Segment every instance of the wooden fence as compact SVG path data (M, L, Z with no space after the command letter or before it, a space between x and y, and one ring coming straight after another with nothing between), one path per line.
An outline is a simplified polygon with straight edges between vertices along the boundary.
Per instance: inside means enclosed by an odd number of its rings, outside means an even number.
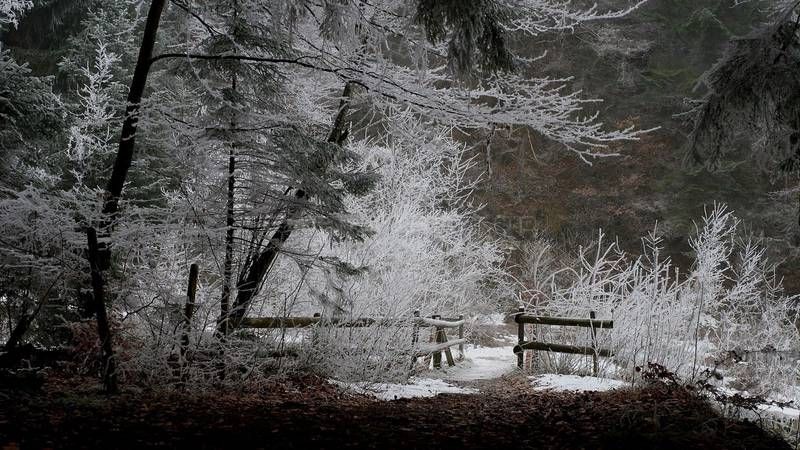
M590 312L590 317L586 319L580 318L551 317L526 314L525 307L520 307L518 312L515 316L515 321L518 325L518 343L513 350L517 357L518 368L523 368L525 350L535 350L574 354L591 355L593 362L593 374L598 375L598 357L607 357L612 356L612 351L597 347L597 329L613 329L613 320L604 320L596 319L594 310ZM534 340L530 341L525 340L525 324L583 327L590 329L591 341L591 346L582 346L548 343Z
M411 323L413 327L412 334L412 344L417 350L412 357L414 363L418 357L431 355L434 368L441 368L442 354L444 352L448 366L454 366L455 362L450 347L458 345L461 360L463 356L463 346L466 341L464 337L464 318L462 314L457 318L443 318L439 315L434 315L430 317L420 317L419 311L414 311L414 317L407 320L394 318L368 318L322 317L319 313L311 317L273 317L243 318L239 327L244 328L273 329L292 328L303 328L317 326L353 327L386 326L399 326ZM428 327L434 328L430 345L419 345L419 329ZM458 338L453 340L448 340L446 329L457 328Z

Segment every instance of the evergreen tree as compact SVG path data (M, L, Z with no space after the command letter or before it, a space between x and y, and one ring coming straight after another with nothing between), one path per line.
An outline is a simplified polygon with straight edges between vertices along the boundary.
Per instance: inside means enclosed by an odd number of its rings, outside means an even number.
M714 169L720 168L729 154L743 142L750 146L749 156L763 170L774 175L774 179L785 178L795 183L800 170L800 79L797 75L800 71L800 5L796 2L779 2L771 5L771 20L750 35L732 40L725 54L705 76L702 82L708 91L697 103L691 113L693 121L689 150L694 161Z

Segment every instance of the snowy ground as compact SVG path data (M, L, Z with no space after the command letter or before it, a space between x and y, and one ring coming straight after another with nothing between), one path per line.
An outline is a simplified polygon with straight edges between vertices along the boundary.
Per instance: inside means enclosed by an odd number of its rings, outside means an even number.
M457 386L450 383L495 379L512 372L516 369L516 357L512 351L512 347L484 347L468 346L465 350L466 359L458 362L455 367L445 367L440 370L426 372L424 376L411 378L408 384L382 383L347 383L331 380L335 384L349 389L355 392L371 395L384 400L418 397L429 397L444 393L470 394L479 392L475 389ZM593 377L584 377L573 375L544 374L530 377L535 390L578 391L605 391L627 386L628 383L616 380Z
M465 359L457 362L454 367L449 367L445 364L439 370L428 370L416 377L412 377L407 384L358 382L348 383L333 380L329 382L356 392L366 394L384 400L419 397L429 397L444 393L468 394L477 393L477 389L458 386L457 383L497 379L516 370L516 356L513 352L513 346L507 345L492 347L465 345ZM625 382L609 379L568 375L547 374L530 377L535 390L582 391L604 391L626 386ZM502 317L498 314L493 320L501 324Z
M473 387L464 387L459 384L498 379L515 371L517 359L513 352L513 345L516 341L516 336L509 334L503 315L494 314L484 318L482 326L493 331L486 346L469 344L465 346L463 360L457 361L455 367L449 367L445 364L438 370L430 369L411 378L407 384L358 382L348 383L330 380L334 384L352 391L373 396L382 400L392 400L419 397L432 397L442 393L459 394L472 394L480 392ZM629 387L630 383L614 379L585 376L557 374L542 374L528 377L534 390L545 391L570 391L574 392L603 391ZM764 414L785 420L800 421L800 410L793 408L782 408L772 405L761 405L760 409ZM456 357L458 352L454 347L453 352Z
M529 377L536 390L575 391L585 392L586 391L606 391L629 386L629 383L617 380L587 376L568 375L558 374L543 374Z
M493 347L480 347L469 345L465 349L465 360L457 362L455 367L444 367L440 375L443 379L453 381L462 381L485 380L497 378L516 370L516 357L513 353L513 346Z
M409 384L381 383L347 383L331 380L335 384L356 392L374 396L379 399L388 400L417 397L429 397L444 393L470 394L479 392L475 389L456 386L448 382L458 382L495 379L514 370L516 366L516 359L511 347L480 347L469 345L465 347L465 359L457 362L455 367L444 366L441 370L432 370L425 372L422 376L409 378Z
M759 410L783 419L800 420L800 410L796 408L788 407L783 407L775 405L759 405Z
M403 398L430 397L443 393L466 394L478 393L478 390L454 386L440 379L411 377L408 384L382 383L368 383L364 382L354 383L347 383L334 380L330 380L331 383L348 389L354 392L373 396L382 400L395 400Z

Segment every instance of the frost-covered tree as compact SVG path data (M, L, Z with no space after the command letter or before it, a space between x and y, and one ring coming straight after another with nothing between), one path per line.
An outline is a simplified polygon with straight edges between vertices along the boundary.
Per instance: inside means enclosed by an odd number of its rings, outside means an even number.
M39 77L32 75L29 67L16 61L7 50L0 48L0 122L0 150L3 154L3 158L0 162L0 185L4 188L18 188L24 185L29 177L36 177L47 172L47 161L40 159L51 151L49 141L62 131L64 123L64 114L62 102L52 90L53 77Z
M241 11L261 11L260 21L269 20L268 34L262 30L262 36L270 35L285 45L276 49L274 43L251 46L240 45L224 53L188 46L181 52L160 53L153 57L153 65L172 60L186 60L188 64L237 64L241 67L258 67L279 77L291 70L299 80L311 80L321 101L336 105L335 93L345 85L367 99L372 113L385 114L396 106L409 107L439 124L454 124L459 127L484 127L496 124L531 126L588 158L611 141L637 138L638 131L604 131L594 117L576 117L585 102L572 95L561 94L563 80L528 80L501 70L512 68L513 58L504 41L507 29L528 34L570 27L582 21L615 16L621 14L599 15L594 10L574 12L556 20L554 11L565 12L566 5L534 3L522 9L530 15L512 14L509 5L487 3L464 9L463 5L391 4L376 6L359 2L284 8L278 5L251 7L244 1L233 5ZM251 269L244 272L245 293L259 285L283 243L291 233L295 212L281 221L265 242L265 249L252 258ZM214 35L219 32L218 19L195 8L192 12L202 25L196 27L200 34ZM478 86L467 89L451 79L450 75L467 76L477 73L493 74L485 87ZM343 134L345 111L329 111L327 115L336 117L331 134ZM409 66L398 55L420 53L424 68ZM440 59L446 66L427 68L428 60L435 63L439 52L437 44L447 41L447 54ZM234 308L246 307L251 296L240 291ZM294 191L294 201L307 193L307 187ZM535 12L539 20L532 22L530 16ZM280 35L281 25L289 38ZM216 39L232 39L229 34ZM491 99L485 102L472 99Z
M7 51L3 51L4 76L0 80L3 87L4 119L2 126L4 159L3 178L5 184L0 206L3 228L8 231L1 250L5 292L29 292L21 301L8 294L4 295L7 322L13 331L7 343L14 345L23 340L50 345L63 342L64 324L86 314L88 269L84 254L86 243L84 229L96 219L101 198L100 183L106 178L111 154L122 114L118 77L124 78L126 72L119 68L121 56L110 48L124 48L126 32L113 21L105 23L92 12L85 20L82 38L65 39L61 48L68 57L60 61L60 72L55 76L35 78L27 67L16 64ZM152 186L152 178L139 176L136 180ZM57 7L51 3L42 2L41 8ZM109 4L111 9L120 12L119 4ZM133 217L142 215L140 207ZM94 13L110 12L99 9ZM24 20L20 26L29 26Z
M18 139L20 153L18 158L12 151L7 152L5 160L15 175L6 177L7 182L14 183L14 189L5 189L0 204L4 228L8 233L2 243L3 272L10 280L5 289L12 291L24 285L37 297L23 302L18 313L8 312L9 320L18 320L8 344L16 344L22 338L31 319L40 313L45 302L53 313L38 321L39 326L52 321L57 316L73 318L85 281L86 267L82 254L85 243L80 230L94 217L99 197L94 182L104 174L113 133L116 127L114 101L110 99L116 92L108 69L117 59L101 45L97 51L93 66L87 66L84 71L85 83L76 94L78 105L65 104L51 93L49 109L33 110L37 104L33 102L26 106L30 115L23 116L28 127L24 133L40 132L39 136ZM49 133L38 127L38 121L48 121L48 112L59 120L50 125L55 128ZM31 89L24 94L37 95L36 89ZM18 125L17 121L8 121L11 126ZM74 116L68 112L75 105Z
M184 289L182 275L190 262L201 263L201 300L194 344L207 343L205 331L216 328L224 334L252 308L296 297L326 305L326 313L407 315L408 308L474 311L469 299L500 280L498 248L480 232L467 202L462 149L449 136L454 129L472 131L495 127L529 127L587 158L609 154L608 143L638 138L639 130L607 130L587 108L595 101L567 91L568 80L523 77L522 69L536 63L516 56L508 39L567 30L585 21L614 18L630 10L604 13L552 1L454 2L277 2L255 0L147 2L117 1L82 3L80 30L66 38L59 83L69 116L48 174L50 185L13 192L0 207L16 244L48 250L35 257L15 253L25 268L48 267L42 274L65 274L64 291L73 310L86 295L85 233L90 226L100 231L101 266L112 313L127 341L142 344L142 359L119 367L162 367L174 351ZM386 296L384 302L367 302L369 296ZM33 230L37 239L23 238Z
M31 0L5 0L0 6L0 26L9 25L16 26L18 23L21 16L34 5Z
M800 169L800 81L797 76L800 65L800 6L795 1L777 1L766 4L770 12L769 21L750 35L732 40L725 54L700 81L707 91L690 113L693 120L689 151L695 162L718 169L729 154L743 142L751 147L749 155L761 169L773 175L774 179L786 177L794 182Z
M315 332L313 344L302 352L308 356L308 363L340 379L377 379L407 376L409 355L413 350L410 326L398 326L397 322L409 324L415 310L424 316L441 313L444 317L473 316L495 309L497 299L512 295L502 264L505 258L498 240L493 239L481 224L469 199L474 181L467 181L466 172L475 162L465 156L465 147L448 137L448 130L434 127L405 110L381 126L374 140L353 143L353 150L363 157L362 166L375 167L381 178L374 189L360 197L350 196L344 200L353 220L374 232L360 241L337 241L327 234L301 229L287 245L286 256L277 262L271 276L274 288L251 307L254 315L281 316L305 316L320 312L323 317L380 317L394 320L395 324L378 326L368 330L324 329ZM282 346L281 336L274 337ZM349 270L339 268L344 262Z

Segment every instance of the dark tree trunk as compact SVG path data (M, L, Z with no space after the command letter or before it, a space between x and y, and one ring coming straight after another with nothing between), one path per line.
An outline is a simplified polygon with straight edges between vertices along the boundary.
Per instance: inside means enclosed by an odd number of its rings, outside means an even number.
M228 334L229 328L229 316L233 269L234 219L234 206L235 172L236 160L234 149L231 147L228 168L228 188L227 197L226 220L225 254L223 272L223 288L220 311L220 317L218 323L218 333L224 336Z
M229 319L231 292L232 290L234 239L234 231L235 219L234 214L235 194L236 144L234 136L229 152L226 215L225 254L223 268L223 287L220 310L220 315L217 326L217 333L224 338L230 331ZM231 88L235 97L237 88L237 75L235 71L232 75ZM236 35L236 29L235 22L238 16L238 10L234 1L234 26L231 34ZM231 120L231 134L236 130L236 113L234 108L233 116Z
M4 348L8 352L13 352L20 344L32 321L39 309L37 307L33 312L25 311L19 319L10 334Z
M266 246L251 263L246 269L246 273L237 285L237 296L229 315L230 319L230 326L237 327L243 318L247 308L256 294L284 244L288 239L293 231L292 221L298 217L303 210L298 206L306 197L306 193L301 189L297 189L294 194L295 204L289 207L285 217L269 240ZM348 82L345 86L337 115L327 142L342 146L348 135L346 117L349 111L351 93L354 85Z
M199 266L196 264L191 264L190 269L187 292L187 297L184 310L183 325L180 350L181 361L185 361L190 341L191 322L194 312L197 286L199 271Z
M231 326L237 327L244 315L247 307L257 293L262 282L275 260L282 246L290 236L293 230L292 226L289 222L288 216L280 225L267 244L265 248L249 266L243 280L238 283L236 300L230 315ZM305 193L299 189L295 195L295 199L304 199ZM287 215L293 218L297 215L297 211L290 211Z
M37 308L32 312L25 312L19 319L10 334L5 346L5 351L12 352L20 345L23 337L29 328L36 314L40 310Z
M89 253L88 254L91 271L91 282L94 296L93 303L96 318L98 333L101 345L102 376L105 389L107 393L114 394L118 392L118 388L116 368L113 351L112 341L106 308L105 301L104 281L102 275L101 269L98 263L99 249L96 232L94 228L89 228L87 232Z
M132 162L140 107L148 76L156 37L166 0L152 0L148 13L139 53L128 93L125 116L122 127L118 149L110 179L106 188L104 204L102 209L103 217L99 225L100 231L103 235L108 236L118 214L119 201ZM102 347L103 379L106 392L112 394L118 392L117 377L110 332L105 304L104 282L101 272L110 266L110 249L105 241L100 247L94 227L87 230L88 238L92 285L94 296L92 303L96 314L98 331Z
M797 166L800 165L800 118L795 119L795 131L790 135L789 146L790 144L790 149L794 150L795 156L795 166L791 168L796 172L800 172L800 167ZM796 229L795 234L796 236L800 230L800 195L798 198L798 212L797 221L798 229Z
M101 234L108 235L118 214L119 201L133 158L140 106L150 69L153 50L162 12L167 0L152 0L148 14L139 53L127 99L126 113L122 128L117 154L113 166L113 170L106 189L106 196L102 210L103 217L100 227ZM98 263L101 270L107 269L110 264L110 250L104 243L98 250Z

